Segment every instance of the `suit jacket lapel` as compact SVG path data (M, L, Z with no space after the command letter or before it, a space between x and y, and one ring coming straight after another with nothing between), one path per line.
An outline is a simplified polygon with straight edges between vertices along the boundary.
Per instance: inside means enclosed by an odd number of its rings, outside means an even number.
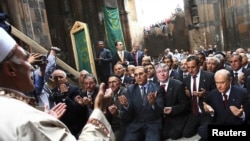
M191 95L192 95L191 92L191 75L188 75L186 81L187 79L188 88Z
M234 87L235 86L231 86L231 90L228 98L228 103L229 105L240 106L239 102L240 103L239 101L238 103L237 93ZM238 108L240 108L239 106Z
M203 70L201 70L200 75L200 79L198 91L199 90L200 92L201 88L206 88L204 86L206 81Z
M124 51L123 59L125 60L125 57L126 59L128 55L127 52Z
M166 93L167 97L169 93L170 95L172 92L173 83L172 82L170 78L167 89Z
M221 94L217 89L215 98L216 104L216 106L217 104L219 108L220 106L222 110L226 108L224 108L223 99Z

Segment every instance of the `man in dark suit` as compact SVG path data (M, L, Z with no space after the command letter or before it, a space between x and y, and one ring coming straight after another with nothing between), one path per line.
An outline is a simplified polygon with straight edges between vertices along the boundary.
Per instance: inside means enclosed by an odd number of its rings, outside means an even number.
M180 74L176 71L172 69L173 61L172 56L170 55L166 55L168 56L164 56L162 60L162 62L169 66L169 74L170 78L177 79L177 80L181 80L181 78Z
M183 79L187 77L189 73L188 72L186 60L186 58L183 58L180 63L180 72L179 70L180 77L180 81L184 82L183 81Z
M185 86L185 92L189 98L192 104L192 112L190 115L186 125L184 129L183 133L185 137L189 137L192 136L198 132L198 133L201 137L201 139L205 139L207 138L207 134L204 129L206 129L207 125L211 123L212 119L210 115L204 111L203 107L203 103L204 99L208 96L210 91L214 89L215 89L214 74L209 72L203 71L205 70L200 69L200 65L199 58L196 56L189 56L187 59L187 67L189 74L183 81L183 82Z
M246 114L249 113L247 105L249 104L248 101L248 95L246 89L239 87L231 85L232 78L230 73L228 70L222 69L218 71L217 71L214 76L217 88L213 90L207 100L207 103L204 102L204 107L205 111L213 115L214 121L214 123L219 124L226 124L233 125L237 124L237 125L245 123L246 119Z
M123 87L121 82L121 78L117 75L114 74L110 75L108 81L109 87L112 91L112 99L106 109L106 116L108 120L111 125L113 131L116 137L116 140L118 141L122 141L122 140L124 137L125 132L127 123L123 120L123 116L122 105L120 104L119 97L122 95L126 95L127 91L127 88Z
M244 69L249 69L250 67L250 63L248 62L248 58L246 53L239 53L239 54L242 58L242 67L246 68Z
M86 74L85 78L83 80L83 87L84 87L86 91L82 92L81 95L83 99L84 104L87 106L89 111L89 115L91 114L94 108L94 102L96 97L99 90L99 86L98 86L96 77L92 74Z
M125 73L125 69L123 65L118 63L118 65L117 63L114 67L114 74L118 75L119 76L120 76L122 84L122 86L127 87L129 85L134 83L134 78L132 77L126 76Z
M155 72L155 67L152 63L148 63L144 65L144 69L145 67L147 69L147 73L148 81L152 82L156 84L158 84L158 82Z
M218 69L220 65L220 61L217 57L213 56L211 57L207 57L206 62L206 71L213 73L214 73L219 70L220 69Z
M141 66L142 64L142 58L144 57L144 53L143 52L139 50L139 46L140 47L138 43L134 43L133 46L131 53L132 56L134 61L134 65L137 66Z
M191 110L190 106L190 102L184 91L184 86L182 82L181 81L169 78L169 73L168 71L169 69L167 65L163 63L160 63L160 64L156 66L156 75L160 84L160 86L164 89L163 91L167 93L164 93L164 110L163 129L162 136L164 141L168 138L177 139L182 137L183 135L182 136L183 129L187 121L189 114Z
M233 75L232 73L233 79L232 84L238 86L246 88L247 86L247 78L250 74L250 70L243 67L242 64L242 56L238 54L232 54L230 58L230 64L233 71Z
M117 41L116 43L115 41L115 46L117 50L117 52L113 55L112 60L112 66L113 66L118 63L122 64L124 67L128 67L127 66L132 64L133 65L134 65L134 61L130 52L126 51L124 51L123 44L121 41Z
M229 62L231 55L231 54L230 52L230 56L226 56L223 52L215 52L217 53L213 56L219 59L220 60L220 64L219 65L218 70L222 69L226 69L229 70L232 75L233 75L233 71L230 65L229 66L230 62L230 60Z
M179 73L180 73L180 61L182 60L178 60L178 57L174 56L172 56L173 63L172 64L172 69Z
M132 122L130 122L127 127L126 132L124 139L126 141L136 141L140 140L151 141L160 141L161 138L162 120L163 105L164 105L162 91L161 87L153 83L147 81L147 72L145 68L139 65L135 70L134 74L136 83L128 87L127 92L127 98L121 99L121 102L123 106L124 114L125 119Z
M66 112L65 113L60 119L69 129L73 135L74 135L77 139L83 127L86 123L89 116L87 113L88 111L86 106L82 106L76 103L74 99L78 96L80 96L80 89L77 87L68 83L66 74L63 70L57 69L52 73L52 78L54 81L56 85L56 87L51 90L53 92L53 96L52 94L51 98L56 104L61 103L61 102L66 104L67 106Z
M107 85L108 78L111 73L112 68L110 67L112 67L111 60L112 62L112 58L111 51L110 50L104 47L104 42L102 41L98 41L98 47L99 49L96 57L95 60L97 75L99 76L100 80L100 82L104 82Z

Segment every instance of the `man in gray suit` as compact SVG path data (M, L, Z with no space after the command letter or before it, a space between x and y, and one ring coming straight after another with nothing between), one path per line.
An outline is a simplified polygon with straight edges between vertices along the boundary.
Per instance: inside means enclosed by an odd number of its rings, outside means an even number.
M124 112L124 116L126 120L130 121L127 127L126 132L124 139L126 141L136 141L140 140L151 141L160 141L161 136L162 122L163 102L163 98L162 91L161 87L156 84L147 81L147 69L141 66L137 66L135 70L134 75L136 82L136 84L131 85L127 88L127 92L126 99L121 99L121 104L122 102Z
M123 119L123 115L122 106L119 100L119 97L122 95L126 95L127 91L127 88L122 86L121 78L117 75L113 74L109 76L108 83L109 87L112 91L112 99L109 104L106 111L106 116L111 125L113 131L114 131L116 138L117 141L121 141L123 139L125 132L126 127L126 123Z

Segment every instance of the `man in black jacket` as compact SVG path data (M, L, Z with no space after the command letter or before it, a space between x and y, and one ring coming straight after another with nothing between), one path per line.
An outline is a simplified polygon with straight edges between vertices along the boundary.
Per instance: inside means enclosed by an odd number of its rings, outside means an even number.
M111 73L112 67L111 69L112 65L111 67L112 56L111 51L109 49L105 48L104 43L103 41L98 41L98 47L99 49L96 57L95 60L97 75L99 76L100 80L100 82L104 82L107 85L108 78Z
M115 42L115 44L117 51L113 56L112 59L112 66L113 66L118 63L122 64L125 68L126 67L129 65L134 65L134 60L130 52L124 50L123 45L124 44L120 41L116 41L118 42Z

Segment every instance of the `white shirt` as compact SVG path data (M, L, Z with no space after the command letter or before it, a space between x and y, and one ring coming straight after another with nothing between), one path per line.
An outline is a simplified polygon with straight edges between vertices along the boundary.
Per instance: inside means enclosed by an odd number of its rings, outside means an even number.
M165 85L165 89L164 87L165 92L167 92L169 82L169 78L164 84L164 82L160 82L160 86L163 85Z
M230 87L226 93L225 94L227 95L227 99L228 101L229 97L231 90L231 85ZM223 95L222 93L223 102L225 100Z
M200 69L199 71L196 75L196 88L198 92L199 90L200 76ZM190 85L192 96L193 94L193 85L194 79L193 81L193 76L191 76L191 81Z
M200 76L200 69L196 75L196 79L195 77L196 81L196 87L197 91L196 89L197 93L199 90ZM191 77L191 81L190 85L191 91L192 97L193 95L193 84L194 80L192 75ZM199 113L202 113L201 109L199 105L199 97L197 97L197 101L199 110Z
M236 74L234 73L238 73L238 77L240 73L241 75L243 68L242 70L242 66L238 71L233 71L234 75Z

